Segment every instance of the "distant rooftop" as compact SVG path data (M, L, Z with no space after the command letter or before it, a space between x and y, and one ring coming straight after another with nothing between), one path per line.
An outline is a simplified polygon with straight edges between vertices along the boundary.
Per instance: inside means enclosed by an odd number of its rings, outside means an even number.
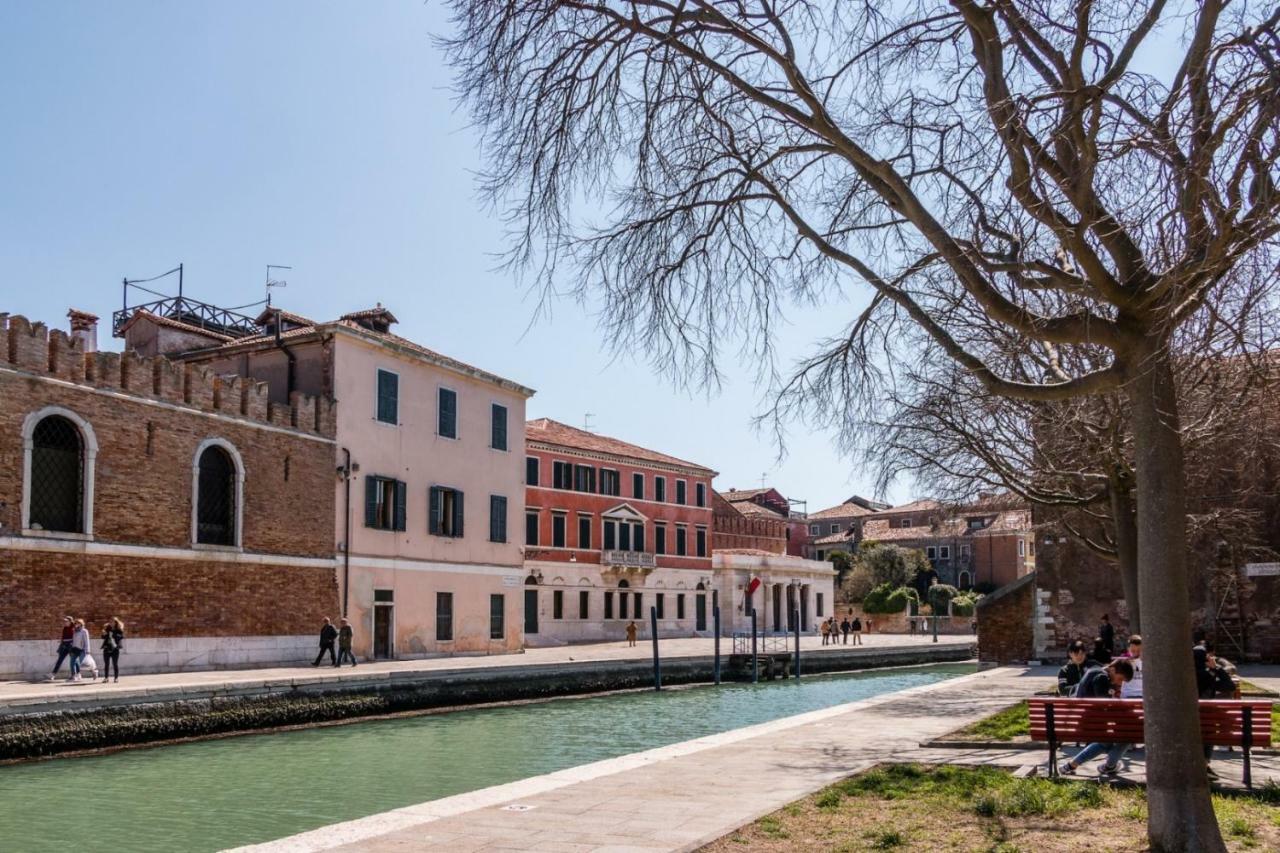
M532 442L538 442L603 453L618 456L694 469L713 475L714 471L701 465L621 440L580 429L549 418L529 420L526 425L526 440Z

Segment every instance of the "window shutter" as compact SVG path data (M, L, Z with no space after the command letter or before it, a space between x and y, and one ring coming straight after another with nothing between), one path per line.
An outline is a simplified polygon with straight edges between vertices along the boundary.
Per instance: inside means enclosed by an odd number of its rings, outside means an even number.
M441 490L439 487L433 486L429 490L429 506L428 529L429 534L436 535L440 534L441 530L441 505L442 501Z
M445 437L456 438L456 393L450 390L441 388L439 392L439 434Z
M406 531L406 511L407 493L406 484L401 481L395 481L394 529L398 531Z
M368 474L365 478L365 525L368 527L375 527L377 523L378 483L378 477Z
M454 491L453 524L453 536L458 537L463 537L463 521L464 517L463 492L459 491Z
M507 410L504 406L494 403L491 407L492 415L492 446L496 449L507 450Z
M643 523L639 523L635 525L634 536L634 550L638 552L645 552L645 529Z

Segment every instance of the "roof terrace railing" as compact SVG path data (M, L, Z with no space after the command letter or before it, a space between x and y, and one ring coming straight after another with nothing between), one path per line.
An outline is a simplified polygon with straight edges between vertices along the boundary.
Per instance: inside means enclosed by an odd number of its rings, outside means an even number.
M235 338L241 338L259 334L260 330L254 318L183 296L160 299L152 302L126 307L113 313L112 318L113 337L121 337L123 328L138 311L144 311L211 332Z

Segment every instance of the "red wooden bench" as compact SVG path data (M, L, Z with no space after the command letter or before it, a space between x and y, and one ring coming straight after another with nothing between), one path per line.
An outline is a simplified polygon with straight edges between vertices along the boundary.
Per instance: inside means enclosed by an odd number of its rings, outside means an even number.
M1053 698L1031 698L1029 702L1031 739L1049 744L1049 772L1052 777L1058 775L1057 752L1059 745L1065 742L1140 743L1144 741L1144 722L1142 700ZM1272 701L1268 700L1201 700L1199 704L1202 741L1209 745L1240 747L1244 758L1243 782L1251 789L1250 749L1259 747L1264 748L1271 746Z

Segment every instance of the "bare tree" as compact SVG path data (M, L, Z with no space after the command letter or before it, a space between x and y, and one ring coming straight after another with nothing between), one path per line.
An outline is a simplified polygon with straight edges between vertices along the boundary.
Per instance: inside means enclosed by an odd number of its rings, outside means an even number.
M909 0L887 4L759 0L454 0L456 33L446 44L464 100L482 131L489 167L481 186L511 218L514 264L530 265L548 286L567 264L585 293L604 298L606 330L627 346L642 346L664 370L713 382L722 340L745 340L767 352L777 306L788 297L824 303L856 280L872 287L872 302L815 361L845 364L846 385L825 389L847 406L875 406L884 367L936 348L997 395L1043 403L1118 392L1129 401L1138 508L1139 593L1146 627L1149 838L1155 850L1222 850L1201 761L1195 683L1185 655L1190 630L1184 537L1186 500L1181 427L1172 363L1175 342L1189 324L1210 322L1241 265L1273 265L1276 252L1280 139L1280 9L1215 0L1104 4L1082 0ZM1009 369L1031 352L1052 366L1046 374ZM1178 63L1166 71L1141 65L1141 56L1173 53ZM803 378L783 392L804 393Z

